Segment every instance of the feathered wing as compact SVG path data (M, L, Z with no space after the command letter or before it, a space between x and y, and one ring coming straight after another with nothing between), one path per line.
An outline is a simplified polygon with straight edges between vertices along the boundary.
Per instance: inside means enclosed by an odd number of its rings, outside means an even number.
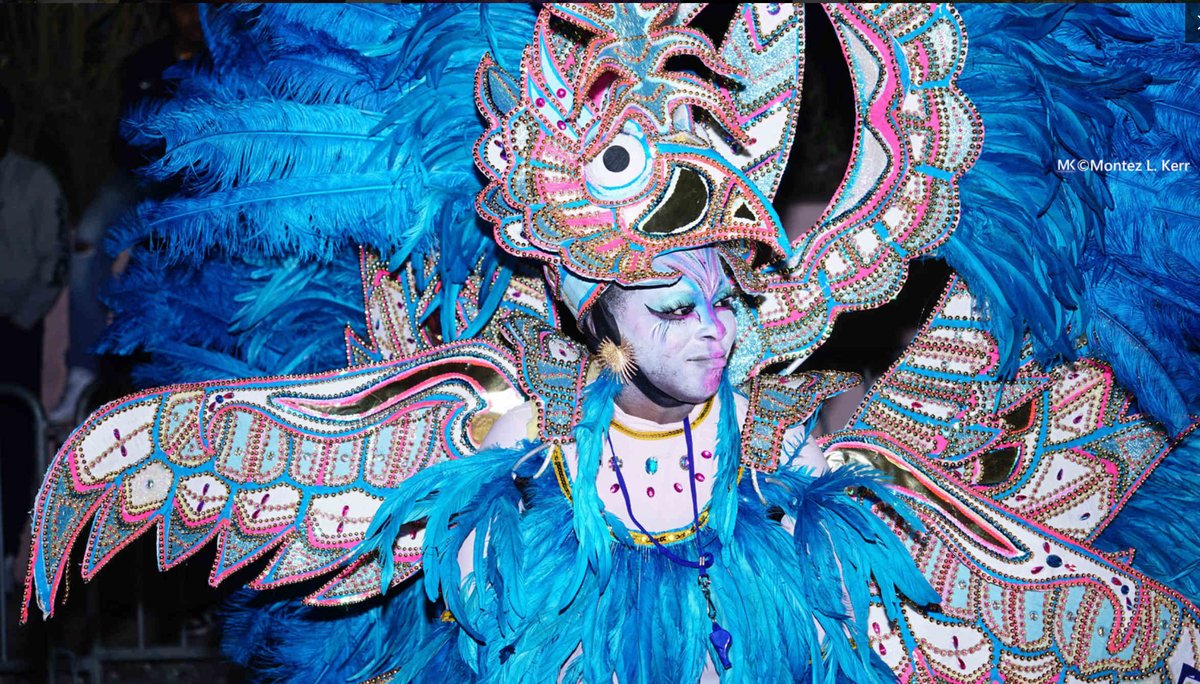
M1131 397L1114 379L1113 369L1081 349L1078 361L1049 369L1037 363L1028 344L1014 378L1003 379L999 344L965 284L955 276L932 317L900 359L872 388L850 426L829 438L826 448L860 454L893 476L927 530L909 549L943 600L938 611L905 606L899 615L872 614L877 649L905 682L951 677L956 681L1047 681L1068 671L1084 682L1138 674L1176 680L1183 666L1195 664L1200 615L1185 597L1135 570L1128 554L1104 554L1093 543L1175 443L1156 422L1135 410Z
M1188 69L1200 62L1200 46L1180 40L1178 5L965 5L961 12L973 42L960 83L984 117L989 140L977 164L962 178L963 214L955 233L938 251L968 282L978 305L987 313L987 331L996 338L1001 379L1009 380L1030 357L1045 365L1090 357L1102 364L1136 407L1177 435L1195 428L1200 370L1200 303L1196 300L1200 275L1195 183L1200 95ZM1146 471L1134 493L1094 541L1098 548L1110 551L1137 548L1135 564L1193 598L1200 596L1200 547L1192 530L1164 510L1188 510L1197 503L1184 483L1194 481L1200 468L1194 436Z
M439 343L470 337L494 314L513 271L474 212L474 196L480 187L470 148L480 126L472 102L475 66L486 51L501 64L515 66L533 25L534 9L521 5L344 5L228 4L202 10L212 63L173 70L178 82L173 98L129 113L124 127L134 142L150 146L158 159L145 170L149 180L165 182L169 196L147 200L109 235L110 250L131 249L131 265L107 298L118 322L100 346L109 353L149 352L149 362L137 370L141 385L324 371L344 363L340 332L348 322L363 337L358 251L365 246L392 272L411 262L419 271L411 289L427 303L423 317Z
M170 186L171 195L146 201L110 235L110 249L131 248L132 264L108 297L118 320L102 345L109 352L149 351L151 361L137 372L145 385L290 373L322 373L302 377L195 383L151 391L108 406L77 431L56 460L38 502L31 586L48 612L73 539L95 518L83 573L90 578L118 548L152 527L159 529L159 566L173 566L215 536L221 541L212 581L275 549L272 562L255 584L266 587L298 580L342 565L389 484L430 463L472 452L474 443L462 430L515 395L513 359L501 347L498 323L483 329L502 308L554 321L541 285L497 258L494 244L474 213L473 199L480 186L469 149L479 123L470 103L476 63L486 49L501 63L514 64L533 25L530 7L228 5L202 11L212 64L175 69L176 96L132 113L125 127L135 142L161 148L147 175ZM311 601L346 602L378 590L377 563L352 563ZM314 418L356 381L373 388L395 417L363 404L335 418ZM457 367L466 365L503 382L502 395L486 394ZM261 449L255 471L238 470L253 449ZM350 420L360 408L373 418Z
M108 404L76 430L53 461L36 501L25 611L34 596L45 614L50 615L74 544L90 521L91 529L81 571L88 580L123 547L152 528L157 530L159 568L165 570L188 558L215 537L219 543L209 582L215 584L265 554L271 557L252 586L265 589L316 577L348 563L387 493L410 475L435 463L472 455L494 417L522 401L516 359L504 350L482 342L456 342L392 362L317 375L181 385L146 392ZM359 562L309 597L316 603L349 603L380 592L377 564ZM401 579L415 571L420 555L420 533L416 530L395 551Z

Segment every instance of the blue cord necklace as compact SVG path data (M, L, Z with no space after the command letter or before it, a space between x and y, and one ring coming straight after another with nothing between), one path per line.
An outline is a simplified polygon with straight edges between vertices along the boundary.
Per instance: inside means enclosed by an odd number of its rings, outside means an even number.
M718 624L716 607L712 600L708 570L714 563L714 555L702 551L700 544L699 512L693 453L693 444L689 417L684 417L683 430L687 447L687 460L693 516L693 536L697 557L695 561L684 558L671 551L646 529L633 513L631 500L611 438L610 432L606 430L606 438L610 451L610 463L616 475L629 518L634 524L651 542L657 551L673 563L698 570L698 582L707 604L707 613L712 625L710 640L723 667L728 670L733 666L729 658L729 650L732 644L732 635Z

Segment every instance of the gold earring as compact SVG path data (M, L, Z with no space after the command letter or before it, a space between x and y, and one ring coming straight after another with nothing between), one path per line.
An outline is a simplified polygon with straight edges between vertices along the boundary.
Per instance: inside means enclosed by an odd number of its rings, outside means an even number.
M631 345L625 340L619 345L606 338L599 344L598 355L603 365L607 368L625 384L629 383L637 368Z

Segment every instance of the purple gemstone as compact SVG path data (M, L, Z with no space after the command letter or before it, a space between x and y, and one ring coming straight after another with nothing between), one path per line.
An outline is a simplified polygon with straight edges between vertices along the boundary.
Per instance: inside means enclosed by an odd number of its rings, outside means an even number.
M701 473L697 473L695 476L695 480L698 482L704 482L705 480L705 475Z
M653 487L648 487L646 491L647 496L653 498L655 495L655 491Z
M705 450L701 453L702 458L707 459L711 459L713 455L711 451Z
M565 122L560 120L556 124L560 131L561 130L565 130L567 126Z
M539 97L535 101L535 105L540 108L545 106L546 102L544 98Z
M673 488L674 486L674 490L678 493L682 493L683 492L683 488L682 484L678 483L674 483Z
M620 485L618 484L612 484L610 488L610 492L613 493L617 493L620 489Z

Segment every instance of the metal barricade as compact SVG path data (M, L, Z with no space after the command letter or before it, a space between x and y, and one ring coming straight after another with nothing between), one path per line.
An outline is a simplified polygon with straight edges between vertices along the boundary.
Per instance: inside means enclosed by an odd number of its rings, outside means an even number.
M70 587L74 606L59 611L50 623L40 623L35 615L28 625L17 627L20 594L9 590L15 583L5 562L0 567L0 632L0 681L37 681L97 684L105 680L144 681L192 680L213 684L227 679L234 669L221 658L211 639L198 639L185 611L174 609L186 596L209 595L203 579L177 571L160 576L154 569L152 543L137 543L115 562L121 565L91 584ZM56 431L48 424L39 400L23 387L0 383L0 398L12 399L26 407L33 418L31 427L36 439L36 481L46 471L52 452L50 440L63 441L70 429ZM77 407L75 425L81 424L93 407L94 386L84 392ZM0 549L4 543L3 513L0 509ZM189 676L178 676L184 670Z

